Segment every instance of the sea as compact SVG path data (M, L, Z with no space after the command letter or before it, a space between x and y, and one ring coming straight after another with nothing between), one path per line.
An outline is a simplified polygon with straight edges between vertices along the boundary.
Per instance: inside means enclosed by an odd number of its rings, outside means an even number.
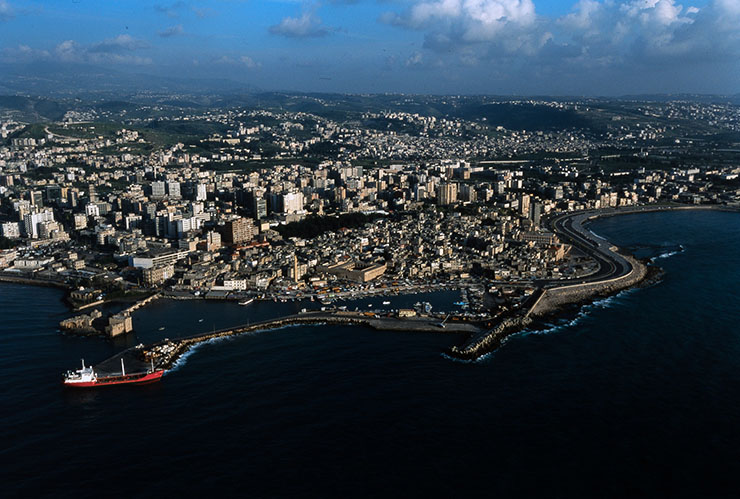
M455 334L382 332L360 327L325 325L289 327L204 343L191 351L157 384L74 391L61 386L61 372L101 360L129 346L275 317L317 304L258 302L245 306L223 302L161 300L134 313L135 333L118 341L62 335L57 323L71 314L57 289L4 284L0 288L0 497L15 497L337 497L737 497L740 493L740 214L699 210L628 215L597 220L591 227L595 233L665 269L663 281L650 287L626 291L510 337L498 350L472 363L450 359L442 352L463 339ZM453 309L459 291L391 297L393 308L428 300L436 310ZM383 297L348 302L349 309L382 308Z

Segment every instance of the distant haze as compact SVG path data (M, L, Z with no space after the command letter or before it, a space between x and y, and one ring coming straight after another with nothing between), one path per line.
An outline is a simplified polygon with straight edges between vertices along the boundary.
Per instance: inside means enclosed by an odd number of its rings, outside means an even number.
M55 90L156 89L246 89L362 93L404 92L409 93L524 95L615 95L657 93L706 93L735 94L740 92L740 0L541 0L393 0L251 1L223 0L102 2L98 1L48 2L0 0L0 93L42 93Z

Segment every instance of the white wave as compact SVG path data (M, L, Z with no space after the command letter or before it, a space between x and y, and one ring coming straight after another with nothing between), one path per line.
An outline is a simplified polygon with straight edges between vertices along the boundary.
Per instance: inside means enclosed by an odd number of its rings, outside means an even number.
M594 236L605 241L607 241L609 240L605 237L598 234L589 228L588 231Z
M656 256L651 258L650 261L653 262L659 259L669 258L670 257L681 253L686 249L682 246L684 245L679 245L679 249L677 250L670 251Z
M489 352L485 354L474 359L462 359L455 357L449 355L445 353L441 353L440 355L447 360L463 364L474 364L479 363L485 361L491 357L496 352Z
M201 344L196 344L190 348L176 359L171 368L165 371L164 376L166 376L177 371L185 365L187 358L194 354Z
M248 336L255 335L267 332L296 327L301 326L325 325L325 323L318 323L316 324L295 324L287 325L276 328L272 328L260 329L253 331L238 333L231 335L213 338L208 339L197 343L193 345L176 359L171 368L166 371L165 375L176 371L185 365L188 357L189 357L202 346L208 344L213 344L234 339L241 336Z
M582 306L576 316L571 320L539 330L524 330L510 336L510 337L519 336L524 337L530 335L543 335L564 330L579 324L582 320L588 316L591 311L598 309L605 309L617 304L626 296L636 291L636 287L619 292L615 295L604 298Z
M228 336L212 338L203 341L195 344L190 347L176 359L172 366L165 374L179 370L186 363L187 359L201 347L207 344L213 344L228 341L234 339L234 337L239 335L234 335L232 336Z
M570 320L563 320L558 324L549 324L544 329L534 330L526 329L510 335L503 339L499 348L501 348L508 340L518 337L525 337L531 335L546 335L562 331L570 328L580 323L584 318L588 317L590 312L597 309L605 309L619 303L621 299L636 291L636 287L619 292L615 295L604 298L582 306L574 318Z

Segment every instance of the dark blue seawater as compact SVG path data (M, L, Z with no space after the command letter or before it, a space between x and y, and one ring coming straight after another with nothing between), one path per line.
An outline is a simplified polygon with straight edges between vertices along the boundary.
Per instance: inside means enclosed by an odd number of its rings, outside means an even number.
M290 312L303 304L257 303L246 307L225 303L161 301L135 314L136 337L115 341L63 336L55 330L59 320L69 315L58 290L7 285L0 286L0 472L1 497L149 497L237 495L248 497L419 497L737 497L740 467L740 215L713 211L631 215L599 220L592 230L647 257L680 251L655 261L667 271L664 282L650 288L630 291L586 308L582 314L514 336L499 351L476 363L454 362L440 353L461 338L443 334L377 332L362 328L326 326L284 328L201 345L157 385L76 391L62 389L59 373L84 359L97 362L130 344L203 331ZM437 295L436 309L460 294ZM356 302L358 306L380 306L381 298ZM430 298L414 296L395 300L424 301Z

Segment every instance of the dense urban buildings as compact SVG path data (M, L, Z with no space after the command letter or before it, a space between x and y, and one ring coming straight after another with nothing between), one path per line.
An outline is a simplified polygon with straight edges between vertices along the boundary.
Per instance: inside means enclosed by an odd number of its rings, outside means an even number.
M740 162L731 147L740 130L740 115L737 106L689 102L515 101L500 102L486 98L376 97L376 111L337 111L347 104L341 97L275 96L281 103L257 107L216 107L200 110L160 105L155 118L148 103L115 113L93 103L69 110L61 121L33 122L19 110L1 112L3 144L0 150L0 227L4 249L0 256L1 273L98 286L106 293L138 289L163 289L170 293L217 297L248 295L287 298L309 296L321 299L442 281L477 287L502 297L510 285L588 275L596 264L548 231L547 220L553 213L660 203L701 204L737 204L740 199ZM534 113L539 116L524 128L513 116ZM429 110L445 108L449 111L407 112L422 100ZM474 103L484 112L455 112Z

